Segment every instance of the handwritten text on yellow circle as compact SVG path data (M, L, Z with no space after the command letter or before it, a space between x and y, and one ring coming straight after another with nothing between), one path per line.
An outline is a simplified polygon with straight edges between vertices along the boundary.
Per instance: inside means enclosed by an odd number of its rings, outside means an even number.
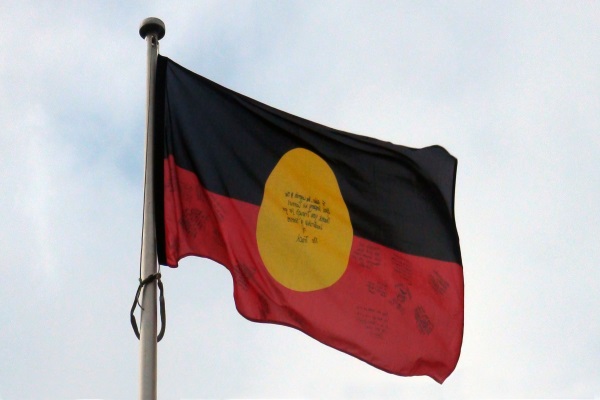
M284 154L267 179L263 199L258 216L256 236L259 252L264 264L272 277L284 286L295 291L313 291L331 286L343 275L347 267L353 236L353 232L349 214L334 173L326 162L313 152L300 148L296 148Z

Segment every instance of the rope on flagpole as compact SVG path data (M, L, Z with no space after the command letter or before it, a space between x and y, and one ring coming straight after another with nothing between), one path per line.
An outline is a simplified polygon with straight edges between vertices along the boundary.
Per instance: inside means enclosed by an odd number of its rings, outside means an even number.
M166 325L166 313L164 297L164 288L161 279L161 273L159 272L150 275L144 279L139 278L139 284L132 307L130 313L130 318L133 330L137 338L140 339L140 334L135 316L135 311L138 305L143 311L143 307L139 303L139 297L144 286L156 280L160 293L159 298L160 308L161 328L157 338L157 342L160 342L164 336Z

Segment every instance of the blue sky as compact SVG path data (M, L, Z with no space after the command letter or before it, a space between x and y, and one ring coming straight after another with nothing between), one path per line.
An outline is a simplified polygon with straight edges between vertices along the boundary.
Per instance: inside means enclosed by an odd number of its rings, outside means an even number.
M0 222L0 247L4 260L0 269L0 399L136 398L138 390L138 346L127 317L137 286L141 224L146 46L138 34L139 23L148 16L161 17L168 29L159 51L182 65L225 86L280 109L332 127L413 147L441 144L459 159L456 195L456 213L464 264L465 286L465 332L462 353L456 370L442 386L425 377L403 378L387 374L286 327L250 323L237 314L233 303L231 279L226 269L206 259L185 259L177 270L163 270L169 320L165 339L159 344L159 397L164 399L195 398L591 398L600 396L600 268L600 3L591 1L555 2L254 2L248 1L160 2L0 2L2 50L0 54Z

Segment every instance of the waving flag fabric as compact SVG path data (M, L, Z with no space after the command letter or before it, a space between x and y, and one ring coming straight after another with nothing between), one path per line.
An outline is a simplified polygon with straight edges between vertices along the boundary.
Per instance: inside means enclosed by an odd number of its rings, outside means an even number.
M347 353L388 372L404 376L427 375L441 383L454 371L460 353L463 331L463 271L454 214L454 191L457 160L440 146L413 149L325 127L278 110L234 92L189 71L165 57L159 56L157 73L156 156L156 210L159 262L175 268L181 258L192 255L209 258L226 267L232 274L236 307L242 316L252 321L275 323L294 327L327 345Z

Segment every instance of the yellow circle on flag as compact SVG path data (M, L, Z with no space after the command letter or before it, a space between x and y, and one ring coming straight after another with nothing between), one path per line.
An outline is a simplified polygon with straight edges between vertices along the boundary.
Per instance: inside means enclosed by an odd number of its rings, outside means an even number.
M348 210L341 193L336 177L326 161L311 151L301 148L296 148L283 155L266 181L264 193L258 216L256 235L259 253L265 266L273 278L287 288L301 292L313 291L329 287L339 280L347 268L353 237L353 231Z

